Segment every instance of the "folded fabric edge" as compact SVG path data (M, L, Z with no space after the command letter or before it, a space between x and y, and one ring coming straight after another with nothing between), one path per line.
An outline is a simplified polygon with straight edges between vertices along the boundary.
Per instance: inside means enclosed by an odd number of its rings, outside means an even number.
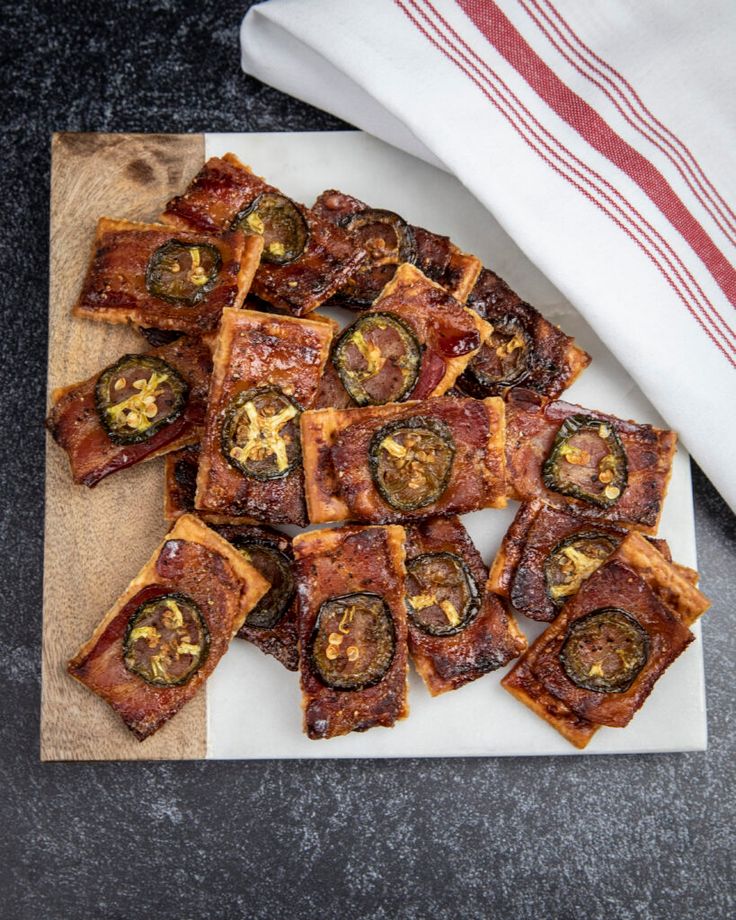
M300 39L282 25L269 18L266 7L254 6L246 13L240 28L241 66L245 73L308 104L321 109L436 167L447 171L447 167L401 122L343 72L334 67ZM340 93L330 92L329 88L340 84ZM298 71L293 65L298 60Z
M267 5L249 10L241 26L242 67L245 72L280 90L350 122L375 137L450 173L457 174L440 160L424 143L379 101L367 93L343 71L333 66L280 23L269 18ZM723 471L694 445L681 437L681 443L690 453L732 509L736 512L736 483L724 480ZM575 303L574 296L562 279L553 272L544 272L571 303ZM679 418L668 417L665 422L677 431ZM513 232L509 234L523 250L527 249ZM290 76L298 60L298 81ZM481 199L481 204L499 220L499 216ZM632 368L626 367L638 384L638 376ZM500 220L501 225L509 232L504 220ZM661 407L657 406L659 412L666 416ZM467 190L480 201L472 190Z

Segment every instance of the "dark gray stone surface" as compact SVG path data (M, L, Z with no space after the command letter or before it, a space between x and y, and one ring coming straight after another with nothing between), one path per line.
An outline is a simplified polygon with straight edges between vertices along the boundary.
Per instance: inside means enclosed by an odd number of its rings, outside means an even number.
M175 0L115 3L51 0L4 4L0 21L2 60L2 276L0 516L3 561L0 756L0 917L4 920L133 920L140 917L201 918L410 918L509 917L521 920L561 918L726 918L734 916L734 659L736 530L733 517L703 475L695 471L697 531L704 588L716 603L704 623L710 742L707 754L526 760L177 764L43 764L38 761L44 437L41 424L45 382L49 136L53 130L107 131L302 130L344 128L338 121L244 77L239 69L237 27L248 2Z

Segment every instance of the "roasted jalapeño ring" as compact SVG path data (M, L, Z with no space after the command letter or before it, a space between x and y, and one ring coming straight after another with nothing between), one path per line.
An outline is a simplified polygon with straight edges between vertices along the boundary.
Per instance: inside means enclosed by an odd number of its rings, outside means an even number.
M450 479L456 448L452 434L448 426L438 419L427 416L396 420L382 427L374 435L369 446L369 463L372 479L380 495L392 507L401 511L414 511L436 502L445 491Z
M410 619L420 630L432 636L447 636L456 634L468 626L479 610L480 602L478 587L466 563L457 555L447 552L426 553L407 561L407 608Z
M379 683L387 673L393 661L396 647L396 635L393 620L386 602L380 595L366 592L360 592L327 599L321 605L309 643L309 655L312 669L325 686L335 690L348 691L364 690Z
M416 263L416 245L412 229L397 213L381 209L365 209L345 217L340 223L367 252L368 257L342 291L341 296L361 307L369 306L376 299L387 282L391 280L396 268L400 263Z
M198 304L215 285L222 263L222 258L218 248L208 243L189 243L173 238L156 249L149 259L146 270L146 287L149 293L159 298L175 304L190 306Z
M123 660L126 668L154 686L171 687L186 684L206 660L210 643L210 637L206 622L197 604L188 596L178 593L167 593L146 601L139 606L129 620L123 643Z
M602 532L575 532L556 544L544 561L543 568L547 595L555 606L562 606L567 599L578 591L582 583L590 577L616 549L620 540L613 536Z
M280 194L272 192L264 192L258 196L246 207L239 212L232 221L231 229L239 229L249 235L263 236L264 242L262 261L279 265L290 263L301 256L309 242L309 227L299 207L290 199Z
M267 541L242 537L232 540L233 544L243 556L270 584L270 588L249 613L245 621L247 628L272 629L276 627L292 603L296 592L296 584L290 559L274 545Z
M364 315L342 332L334 347L331 359L345 388L353 400L360 406L399 402L407 398L415 387L420 372L422 356L421 347L412 329L400 318L389 313L373 312Z
M518 318L509 314L497 320L493 320L493 332L469 364L467 373L478 386L485 396L503 393L507 389L522 383L529 373L532 349L530 336Z
M248 477L262 481L283 478L301 463L301 450L299 436L299 418L302 407L275 386L269 386L241 392L232 398L225 410L221 439L221 450L228 463Z
M579 414L567 418L559 428L550 453L542 468L543 483L548 489L607 508L615 505L623 493L628 483L628 470L625 450L613 423L590 416Z
M647 662L649 654L649 639L646 632L632 615L623 609L612 607L604 607L587 614L571 624L559 654L560 662L566 675L571 682L580 688L603 693L621 693L628 689Z
M128 354L103 371L98 378L95 387L95 404L100 422L112 442L119 445L139 443L148 440L164 427L179 418L185 408L189 391L189 385L172 366L158 357L150 355Z

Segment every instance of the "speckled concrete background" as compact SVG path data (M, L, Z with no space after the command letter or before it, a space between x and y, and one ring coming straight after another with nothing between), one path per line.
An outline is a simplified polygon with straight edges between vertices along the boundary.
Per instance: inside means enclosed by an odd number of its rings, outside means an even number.
M344 125L247 78L239 71L237 27L248 3L225 0L122 2L48 0L3 5L0 27L2 54L2 276L0 522L3 580L0 752L0 915L3 920L133 920L140 917L201 918L322 918L513 918L519 920L726 918L735 916L734 659L736 530L733 517L701 473L695 471L698 540L704 588L716 601L704 624L710 735L708 754L528 760L101 765L39 764L38 751L44 436L41 424L45 383L49 137L52 130L151 131L330 130ZM724 406L724 422L734 417L731 404Z

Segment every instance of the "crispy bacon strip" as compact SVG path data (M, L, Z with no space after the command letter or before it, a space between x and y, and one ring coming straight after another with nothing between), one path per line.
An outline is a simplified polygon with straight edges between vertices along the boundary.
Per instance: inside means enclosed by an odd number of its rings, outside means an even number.
M185 514L155 551L139 574L105 616L93 634L69 663L68 668L70 675L100 697L114 709L139 740L143 740L155 732L192 698L215 668L249 611L268 588L268 584L227 541L210 530L195 517ZM206 658L185 684L177 686L155 686L125 667L123 649L124 640L129 621L143 603L169 593L184 594L196 604L205 621L209 635L209 649Z
M117 445L110 440L98 416L95 400L95 387L99 374L85 381L55 390L51 395L52 407L45 424L56 441L68 454L74 482L92 487L108 475L117 471L175 450L200 438L204 425L209 379L212 364L210 350L197 339L181 338L170 344L140 352L146 355L159 357L171 365L189 384L189 393L185 409L179 417L155 433L150 439L133 444Z

